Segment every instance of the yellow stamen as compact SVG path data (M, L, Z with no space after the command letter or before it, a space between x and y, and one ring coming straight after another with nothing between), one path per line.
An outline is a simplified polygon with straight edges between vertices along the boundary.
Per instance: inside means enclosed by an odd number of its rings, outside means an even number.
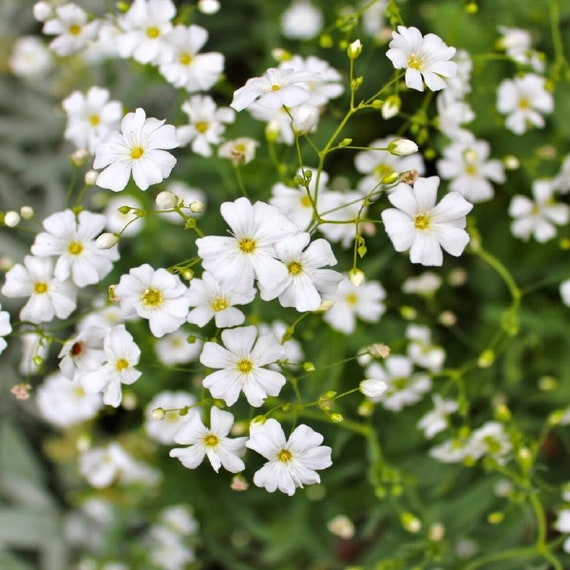
M160 30L156 27L151 27L147 29L147 36L152 39L156 39L160 34Z
M253 239L249 238L242 238L239 243L239 248L242 253L249 254L254 253L256 249L256 243Z
M39 282L34 284L33 290L35 294L43 294L47 292L48 290L48 285L45 283Z
M68 30L70 34L76 36L80 34L82 29L82 27L81 26L77 24L74 24L70 26Z
M191 55L187 53L181 53L179 57L179 63L185 66L187 66L191 63L193 59Z
M238 371L242 374L248 374L252 371L254 367L252 362L245 358L237 362L236 367Z
M79 242L71 242L68 246L68 252L73 255L78 255L82 253L83 249L83 245Z
M141 300L143 304L148 307L153 307L153 308L157 307L161 305L163 301L163 295L159 290L151 288L147 288L141 296Z
M277 459L280 461L285 463L290 461L292 459L292 455L290 451L286 449L282 449L277 455Z
M211 307L213 311L218 312L222 311L226 309L230 306L228 301L224 298L218 298L211 301L210 302L210 307Z
M130 155L132 159L138 159L142 157L144 153L144 149L141 147L135 147L131 149Z
M195 125L196 130L201 133L205 133L208 129L209 125L208 122L204 121L198 121Z
M430 225L430 218L428 214L422 213L417 215L416 215L414 219L414 225L417 229L421 230L425 230L429 229Z
M117 360L115 365L117 370L120 371L121 371L129 367L129 363L126 359L122 358L118 360Z
M291 261L287 266L288 271L290 275L297 275L303 272L303 268L302 264L296 261Z
M219 444L219 439L216 435L212 434L209 434L204 437L204 444L208 447L215 447Z

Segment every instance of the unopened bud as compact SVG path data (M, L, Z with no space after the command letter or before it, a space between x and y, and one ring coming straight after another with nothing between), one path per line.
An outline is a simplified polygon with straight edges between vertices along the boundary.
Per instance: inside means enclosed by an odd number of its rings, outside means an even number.
M350 519L345 515L339 515L328 521L327 525L327 529L334 535L345 540L349 540L354 537L355 533L355 529L354 525Z
M32 207L30 206L22 206L20 209L20 215L22 219L27 220L31 219L34 215L34 211Z
M240 492L245 491L249 488L249 484L243 476L238 474L233 476L230 486L232 490Z
M84 166L89 156L88 150L84 149L76 149L70 156L71 161L74 166L79 167Z
M494 351L488 349L484 351L479 357L478 362L478 366L481 368L488 368L493 364L495 359L495 355Z
M211 15L217 13L220 9L220 4L219 0L198 0L197 7L198 11L202 13L207 15Z
M360 382L359 387L360 392L364 394L368 398L373 400L377 400L381 399L388 389L388 385L385 381L378 379L366 379Z
M107 232L100 235L96 240L96 245L98 249L104 250L109 249L113 247L118 243L118 239L116 235L112 233Z
M165 418L166 416L166 411L161 407L157 407L152 410L151 416L153 420L159 421Z
M271 56L277 61L281 63L281 62L288 61L292 58L292 54L287 50L282 48L274 48L271 52Z
M386 120L391 118L395 116L399 113L401 106L401 100L399 96L394 94L387 97L382 105L381 110L382 117Z
M204 204L198 200L194 200L189 204L189 208L192 213L197 214L202 213L204 210Z
M357 287L361 286L364 282L365 278L365 275L363 271L357 268L353 268L349 271L348 276L350 281L353 285Z
M325 312L329 310L335 304L334 300L330 299L323 299L320 305L315 311L316 312Z
M401 523L405 530L413 534L417 533L421 530L422 524L420 520L416 516L409 512L405 512L401 514L400 519Z
M91 186L95 185L99 174L96 170L90 170L86 172L84 177L84 181L87 186Z
M39 1L34 4L33 9L33 15L36 20L40 22L44 22L48 19L53 18L53 8L49 2L45 1Z
M519 168L520 166L520 162L519 160L516 156L512 155L508 155L503 158L503 162L504 166L507 170L515 170Z
M318 108L311 105L302 105L291 110L292 118L291 126L294 133L300 136L306 135L315 129L319 119L319 113Z
M178 197L171 192L167 191L161 191L156 197L155 202L158 208L162 210L167 210L172 209L176 207L178 203Z
M375 358L387 358L391 351L389 346L385 344L381 343L375 343L369 347L368 351L371 356Z
M440 542L444 538L445 534L445 526L440 523L435 523L429 528L428 535L429 539L434 542Z
M352 60L354 60L359 57L362 52L363 46L360 40L358 39L349 44L349 45L347 49L347 53L348 57Z
M21 218L19 213L15 211L9 211L5 213L4 218L4 224L8 227L12 228L17 226L20 222Z
M390 153L396 156L406 156L414 153L418 151L418 147L416 143L408 139L399 138L401 139L395 139L389 143L387 148Z
M344 418L342 414L338 413L332 413L330 416L331 421L334 423L340 423L344 421Z

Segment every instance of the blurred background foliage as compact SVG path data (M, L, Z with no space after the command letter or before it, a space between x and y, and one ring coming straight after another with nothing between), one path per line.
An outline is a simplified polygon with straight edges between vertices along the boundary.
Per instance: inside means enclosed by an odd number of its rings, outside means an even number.
M377 570L463 568L470 547L484 554L532 543L536 528L522 491L508 499L493 492L502 475L483 466L443 465L427 457L428 447L415 425L432 404L427 400L396 415L378 408L370 420L383 446L383 461L375 464L377 487L368 483L372 451L368 442L353 432L326 424L326 416L309 419L333 449L333 467L322 474L323 484L287 497L251 487L246 494L229 490L230 474L212 475L207 464L192 472L168 458L168 450L139 441L143 408L159 388L188 387L188 373L157 370L136 384L140 409L104 412L93 429L100 436L116 436L159 465L165 476L159 495L146 497L147 490L109 491L108 498L120 508L122 522L107 530L107 546L101 558L130 560L131 569L144 568L143 532L159 505L190 503L200 524L199 567L209 570L334 570L356 565ZM477 137L489 140L495 157L515 155L521 163L488 203L476 205L472 215L484 247L505 263L524 293L517 335L503 337L492 367L475 367L464 377L474 427L491 418L497 401L506 401L523 436L531 444L549 413L570 403L570 340L567 309L561 309L558 282L570 277L568 227L550 244L524 243L510 236L507 209L513 195L528 194L533 180L554 175L570 146L570 84L553 76L556 110L544 128L519 137L505 130L495 106L497 83L517 72L513 63L494 57L498 24L531 30L535 48L545 53L553 75L552 2L547 0L481 0L476 14L468 14L462 1L397 1L405 23L440 35L450 45L467 50L473 57L472 91L467 97L478 118L469 126ZM3 0L0 4L0 197L3 211L31 203L39 219L62 208L74 173L69 161L70 145L62 140L65 118L59 103L73 90L104 84L130 111L139 106L178 125L186 120L179 108L185 96L168 87L153 69L131 62L114 60L95 67L74 57L58 62L52 73L36 82L11 75L7 61L17 37L41 32L31 16L32 0ZM388 311L378 324L361 324L349 338L324 326L317 315L308 316L295 331L316 371L299 381L308 401L328 390L343 390L358 385L363 371L353 363L326 368L374 341L387 342L396 354L405 350L403 306L414 310L418 322L429 325L446 352L449 369L477 359L501 325L511 299L498 273L468 251L458 260L447 257L440 271L444 284L434 299L401 294L401 281L424 270L394 252L380 227L376 236L367 239L368 252L361 265L368 279L379 279L388 291ZM73 558L62 531L63 515L86 492L73 464L78 432L54 433L39 421L30 402L16 403L8 391L17 381L17 348L12 345L2 357L0 387L0 568L60 570ZM334 25L354 2L321 1L332 46L324 49L317 40L300 43L282 38L278 20L288 1L239 0L225 3L217 16L195 15L195 22L210 30L209 48L226 56L226 81L213 93L219 103L228 105L233 90L274 64L270 50L281 46L296 54L321 56L347 76L348 65L343 42L361 38L365 48L355 72L365 78L359 97L373 94L392 74L384 42L363 36L357 27L339 31ZM156 268L196 254L190 234L148 217L144 233L124 247L123 258L107 281L112 284L130 267L150 260ZM205 190L212 213L221 202L238 196L230 164L199 157L182 148L173 177ZM542 447L535 481L551 520L559 497L558 486L568 479L570 436L568 428L552 430ZM342 134L361 146L394 132L414 139L398 119L383 120L379 111L357 115ZM267 200L273 183L279 178L265 148L260 148L257 161L241 169L252 198ZM333 177L343 177L349 187L357 182L351 150L331 156L324 168ZM34 236L0 230L0 253L20 260ZM225 135L264 139L264 126L243 112ZM336 128L347 98L332 103L314 139L321 145ZM342 513L356 523L356 538L344 541L327 531L327 521ZM337 402L334 410L357 422L358 394ZM402 91L403 109L413 117L424 101L423 94ZM536 560L490 563L485 569L548 568ZM424 524L418 535L405 532L399 516L412 510ZM559 2L559 23L568 54L570 4ZM226 231L221 218L206 215L199 224L207 235ZM440 151L446 141L430 126L422 150ZM280 160L290 166L285 177L290 179L297 168L293 148L278 147ZM264 320L281 316L279 306L256 303L253 310ZM149 361L153 352L142 323L132 329ZM438 321L443 310L455 313L458 325L447 329ZM427 531L435 522L445 525L445 538L434 541ZM113 5L93 0L81 4L98 15ZM449 276L459 268L467 273L465 285L452 287ZM138 198L150 209L159 187ZM339 270L350 269L351 251L339 259ZM100 196L91 190L86 205L100 204ZM503 513L499 526L488 523L493 512ZM316 157L305 147L306 165L316 165ZM430 120L436 117L434 101L426 108ZM178 1L181 14L194 3ZM427 160L428 174L435 174L435 161ZM242 404L236 415L244 418L248 409ZM547 390L544 377L555 381ZM447 381L435 380L436 391Z

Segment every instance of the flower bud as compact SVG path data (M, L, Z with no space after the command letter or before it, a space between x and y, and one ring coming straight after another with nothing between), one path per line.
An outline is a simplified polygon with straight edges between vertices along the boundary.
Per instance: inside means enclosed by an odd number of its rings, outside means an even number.
M387 97L382 105L381 110L382 117L386 120L392 118L398 114L400 110L401 106L401 100L399 96L394 94Z
M84 177L84 181L87 186L91 186L95 185L99 174L96 170L90 170L86 172Z
M291 126L295 134L301 136L307 134L315 129L319 118L319 112L317 107L309 105L301 105L291 110L292 118Z
M207 15L211 15L217 13L220 9L220 4L219 0L198 0L197 7L198 11L202 13Z
M398 138L400 139L395 139L389 143L387 148L390 153L396 156L406 156L414 153L418 151L418 147L416 143L408 139Z
M53 16L53 9L49 2L45 1L39 1L34 4L33 9L33 15L36 20L40 22L44 22Z
M105 232L99 236L96 240L96 245L98 249L104 250L109 249L113 247L118 243L118 239L116 235L108 232Z
M362 285L365 279L365 275L363 271L357 268L353 268L349 271L348 276L350 281L354 286L358 287Z
M204 204L198 200L194 200L189 204L189 208L192 213L197 214L202 213L204 209Z
M327 529L334 535L339 537L345 540L349 540L353 538L355 534L355 529L354 525L350 519L345 515L339 515L335 517L328 521L327 525Z
M30 206L22 206L20 209L20 215L23 219L27 220L31 219L34 215L34 211L32 207Z
M161 191L156 197L155 202L157 207L162 210L167 210L172 209L176 207L178 203L178 197L171 192L167 191Z
M13 211L9 211L5 213L4 218L4 224L8 227L12 228L17 226L19 223L21 219L20 214L17 213L19 212Z
M249 484L245 478L241 475L237 474L232 479L230 486L231 489L239 492L247 490L249 488Z
M89 156L88 150L84 149L76 149L70 156L71 161L74 166L79 167L84 166Z
M161 407L156 407L158 408L153 409L151 415L152 419L156 421L160 421L166 417L166 413L164 409Z
M359 57L362 52L363 47L361 41L358 39L349 44L349 45L347 49L347 53L348 57L352 60L354 60Z
M388 386L386 382L382 380L378 379L366 379L361 381L359 385L359 390L367 397L374 400L380 399L387 392Z
M409 512L403 512L400 517L401 523L405 530L413 534L417 533L421 530L422 524L420 520L416 516Z

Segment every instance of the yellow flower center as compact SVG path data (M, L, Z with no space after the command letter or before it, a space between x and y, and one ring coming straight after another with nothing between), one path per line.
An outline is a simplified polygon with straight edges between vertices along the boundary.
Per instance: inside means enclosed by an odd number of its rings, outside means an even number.
M350 293L346 295L345 300L347 303L348 304L353 306L357 304L358 302L358 296L354 293Z
M271 90L275 92L276 91L280 90L281 87L279 85L275 84L274 83L271 87Z
M120 371L124 370L129 367L129 363L126 359L122 358L118 360L117 360L115 365L117 370Z
M96 126L100 124L100 117L97 115L92 115L89 117L89 121L92 126Z
M304 195L301 199L301 205L306 208L310 208L311 206L311 201L309 197L310 196Z
M149 27L147 30L147 36L152 39L156 39L160 34L160 32L159 28L152 26L154 27Z
M302 264L296 261L291 261L287 266L288 271L290 275L297 275L303 272L303 268Z
M132 159L138 159L142 157L144 153L144 149L142 147L138 146L131 149L130 155Z
M277 460L286 463L290 461L292 459L292 455L290 451L286 449L282 449L277 455Z
M217 446L219 442L219 438L215 435L210 433L205 436L203 442L204 440L204 444L208 447L215 447Z
M418 71L421 71L423 62L421 58L421 57L418 56L414 54L410 54L408 57L408 67L414 69Z
M209 125L208 122L204 121L197 121L199 122L195 123L195 128L198 132L203 133L205 133L208 129Z
M82 29L82 27L81 26L77 24L74 24L70 26L68 30L70 34L76 36L80 34Z
M83 249L83 245L79 242L71 242L68 246L68 253L69 253L73 255L78 255L82 253Z
M424 213L419 213L421 214L416 215L414 219L414 225L417 229L421 230L425 230L429 229L430 225L430 218L428 214Z
M34 284L33 290L35 294L43 294L47 292L48 290L48 285L42 282L38 282Z
M155 308L161 305L163 301L163 295L159 290L151 288L147 288L141 296L141 300L144 306Z
M179 63L185 66L187 66L191 63L193 59L191 55L187 53L181 53L179 56Z
M518 102L518 105L519 109L523 110L527 110L531 107L530 100L526 97L521 97Z
M472 164L469 164L465 167L465 171L467 175L473 176L477 175L477 168L476 166Z
M251 254L255 252L257 246L255 240L254 240L250 238L242 238L239 243L239 249L242 253L247 254Z
M244 374L248 374L252 371L254 367L252 362L248 359L244 358L237 362L236 367L239 373Z
M213 299L210 303L210 307L211 307L213 311L218 312L222 311L226 309L230 306L228 301L224 298L219 298Z

